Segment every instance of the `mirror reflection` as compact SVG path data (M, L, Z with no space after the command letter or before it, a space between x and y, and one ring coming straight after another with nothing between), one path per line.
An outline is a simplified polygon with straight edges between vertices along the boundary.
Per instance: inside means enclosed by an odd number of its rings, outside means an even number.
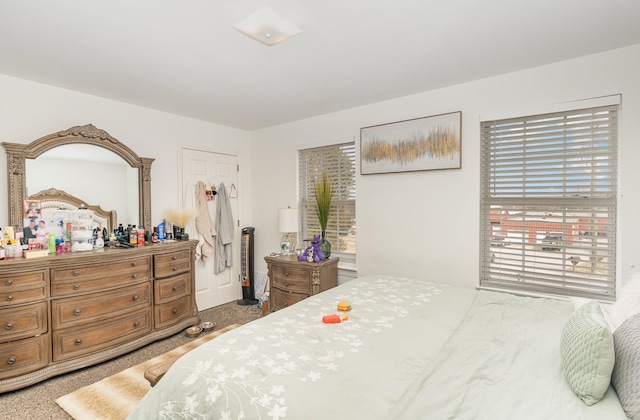
M140 224L139 211L138 169L132 167L118 155L102 147L86 144L68 144L53 148L43 153L35 159L26 159L25 163L26 183L26 195L29 196L50 188L58 189L80 198L90 205L98 205L107 210L116 210L118 223L129 224Z

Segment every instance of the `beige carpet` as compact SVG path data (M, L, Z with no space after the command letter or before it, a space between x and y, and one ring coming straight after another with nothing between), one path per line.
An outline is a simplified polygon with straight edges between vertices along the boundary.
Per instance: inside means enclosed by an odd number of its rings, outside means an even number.
M212 333L204 335L164 354L154 358L71 393L57 399L56 403L76 420L120 420L125 418L142 398L151 388L150 384L144 377L144 372L152 365L163 361L168 358L182 355L203 343L239 326L241 324L233 324Z

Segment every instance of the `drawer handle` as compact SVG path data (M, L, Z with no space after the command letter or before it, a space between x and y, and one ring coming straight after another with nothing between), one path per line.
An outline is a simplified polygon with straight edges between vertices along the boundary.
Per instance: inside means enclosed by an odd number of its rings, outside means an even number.
M176 260L178 258L176 256L172 256L172 260Z
M177 267L173 267L173 271L177 271L179 269Z
M137 274L133 274L132 277L134 279L135 279L139 276Z
M288 277L289 273L287 272L285 272L284 275L286 277Z
M133 262L132 265L134 267L138 266L137 265L137 262Z
M7 364L11 365L15 363L17 360L18 359L14 356L12 356L7 360Z
M6 286L11 286L13 284L13 280L11 279L9 279L5 281Z
M79 271L74 271L73 274L73 276L78 276L80 274Z
M81 310L79 309L75 309L73 313L76 317L77 316L81 314Z
M284 307L286 307L290 304L288 303L286 303L285 302Z
M173 291L177 291L179 289L178 285L174 285L173 287Z
M80 285L79 284L75 284L73 287L74 290L78 290L80 289Z
M172 311L173 314L177 314L178 312L178 310L174 308Z
M9 296L8 295L6 299L7 301L11 301L15 298L11 295L10 295Z
M82 339L79 338L75 340L75 345L79 346L80 345L82 344Z
M139 296L138 295L134 295L133 298L134 302L135 301L139 300Z
M134 327L138 327L140 325L140 321L135 321L134 323Z
M11 330L14 326L14 324L10 322L6 324L5 327L6 330Z

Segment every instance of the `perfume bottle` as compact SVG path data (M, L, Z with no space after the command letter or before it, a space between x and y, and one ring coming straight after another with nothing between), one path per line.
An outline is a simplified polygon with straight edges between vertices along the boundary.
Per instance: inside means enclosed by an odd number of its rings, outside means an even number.
M99 229L97 232L97 238L95 242L95 248L98 250L103 250L104 246L104 240L102 237L102 233Z

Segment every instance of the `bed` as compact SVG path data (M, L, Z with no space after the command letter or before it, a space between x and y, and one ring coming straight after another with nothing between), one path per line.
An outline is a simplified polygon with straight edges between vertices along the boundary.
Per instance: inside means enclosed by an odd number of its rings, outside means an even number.
M515 296L507 293L468 289L420 280L382 276L366 276L351 281L235 329L191 351L178 360L132 411L128 419L176 418L199 419L560 419L627 419L615 390L607 382L601 400L588 406L574 391L563 373L565 359L561 352L568 322L578 311L570 301ZM350 300L352 308L348 319L338 324L322 324L322 316L336 313L336 304L342 300Z

